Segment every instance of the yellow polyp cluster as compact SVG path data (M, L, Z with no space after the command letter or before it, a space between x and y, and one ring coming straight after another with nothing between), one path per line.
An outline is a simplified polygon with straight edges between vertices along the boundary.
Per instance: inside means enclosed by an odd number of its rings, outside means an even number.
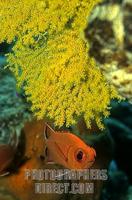
M47 31L50 35L61 32L67 28L71 28L79 32L83 30L87 22L86 18L91 11L94 5L101 1L99 0L57 0L59 1L53 0L0 0L0 23L1 21L0 28L0 35L1 33L0 42L6 39L9 43L16 38L20 38L23 40L23 44L27 45L34 43L34 44L38 41L34 41L34 37L43 34Z
M24 87L28 100L32 102L32 110L39 120L40 119L47 117L53 120L56 126L60 127L64 125L69 126L75 124L79 117L83 116L88 127L90 127L91 121L95 120L99 128L103 128L103 124L101 122L103 114L106 118L109 114L109 106L111 98L119 98L113 87L108 84L98 68L97 67L93 59L88 56L88 49L83 32L87 22L87 17L95 4L96 4L101 0L58 0L14 0L10 1L4 0L0 0L0 17L2 20L0 26L0 42L6 40L9 42L16 41L13 48L13 52L8 55L9 66L16 76L19 87Z

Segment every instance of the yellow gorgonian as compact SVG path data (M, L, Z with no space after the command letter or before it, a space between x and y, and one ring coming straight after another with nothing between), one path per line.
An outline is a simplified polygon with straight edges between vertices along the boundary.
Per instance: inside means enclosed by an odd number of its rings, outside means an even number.
M12 52L8 56L10 68L16 76L18 82L18 86L24 88L27 96L27 99L32 102L32 110L39 120L40 119L47 117L53 120L56 126L60 127L64 125L69 126L74 124L77 122L78 118L83 116L88 127L90 127L91 120L95 120L99 127L99 128L103 128L101 121L103 116L109 116L109 105L112 98L119 98L113 87L107 83L104 77L96 65L93 59L88 56L88 49L83 32L87 22L87 17L95 4L99 3L99 0L61 0L57 1L53 0L14 0L10 1L5 0L0 2L1 9L0 14L1 21L0 28L0 41L15 42Z

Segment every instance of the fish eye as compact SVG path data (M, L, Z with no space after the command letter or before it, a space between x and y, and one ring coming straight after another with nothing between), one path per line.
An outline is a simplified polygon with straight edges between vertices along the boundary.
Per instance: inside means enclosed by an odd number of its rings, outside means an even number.
M81 151L79 151L77 155L77 160L82 160L83 156L83 152Z
M79 162L84 161L86 159L86 155L84 151L80 149L76 151L75 154L75 159Z

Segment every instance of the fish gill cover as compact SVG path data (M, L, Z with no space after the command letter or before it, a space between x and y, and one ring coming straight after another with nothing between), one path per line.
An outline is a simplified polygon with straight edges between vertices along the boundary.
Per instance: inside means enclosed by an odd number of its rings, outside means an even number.
M45 117L52 119L55 125L60 127L64 125L69 126L76 123L79 117L83 116L88 127L90 127L91 121L95 120L99 128L103 129L102 116L109 117L110 103L111 99L116 98L120 99L116 91L110 83L108 83L93 59L88 54L88 45L85 39L84 33L87 23L87 17L95 5L101 1L99 0L62 0L9 0L0 0L0 42L6 41L10 43L14 41L14 46L11 53L7 55L10 68L16 76L19 87L24 89L28 99L32 104L32 111L39 120Z

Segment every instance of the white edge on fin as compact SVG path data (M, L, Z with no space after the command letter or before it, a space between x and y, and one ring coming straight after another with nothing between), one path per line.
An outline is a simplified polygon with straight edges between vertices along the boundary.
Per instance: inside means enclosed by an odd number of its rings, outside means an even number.
M6 172L2 174L0 174L0 177L2 177L6 176L10 174L10 172Z
M46 122L44 124L44 137L47 141L48 138L47 135L46 131L47 133L47 128L53 133L55 133L55 130L52 129L50 125Z
M52 164L50 165L55 164L56 164L56 163L52 161L48 161L48 162L45 163L48 164Z

